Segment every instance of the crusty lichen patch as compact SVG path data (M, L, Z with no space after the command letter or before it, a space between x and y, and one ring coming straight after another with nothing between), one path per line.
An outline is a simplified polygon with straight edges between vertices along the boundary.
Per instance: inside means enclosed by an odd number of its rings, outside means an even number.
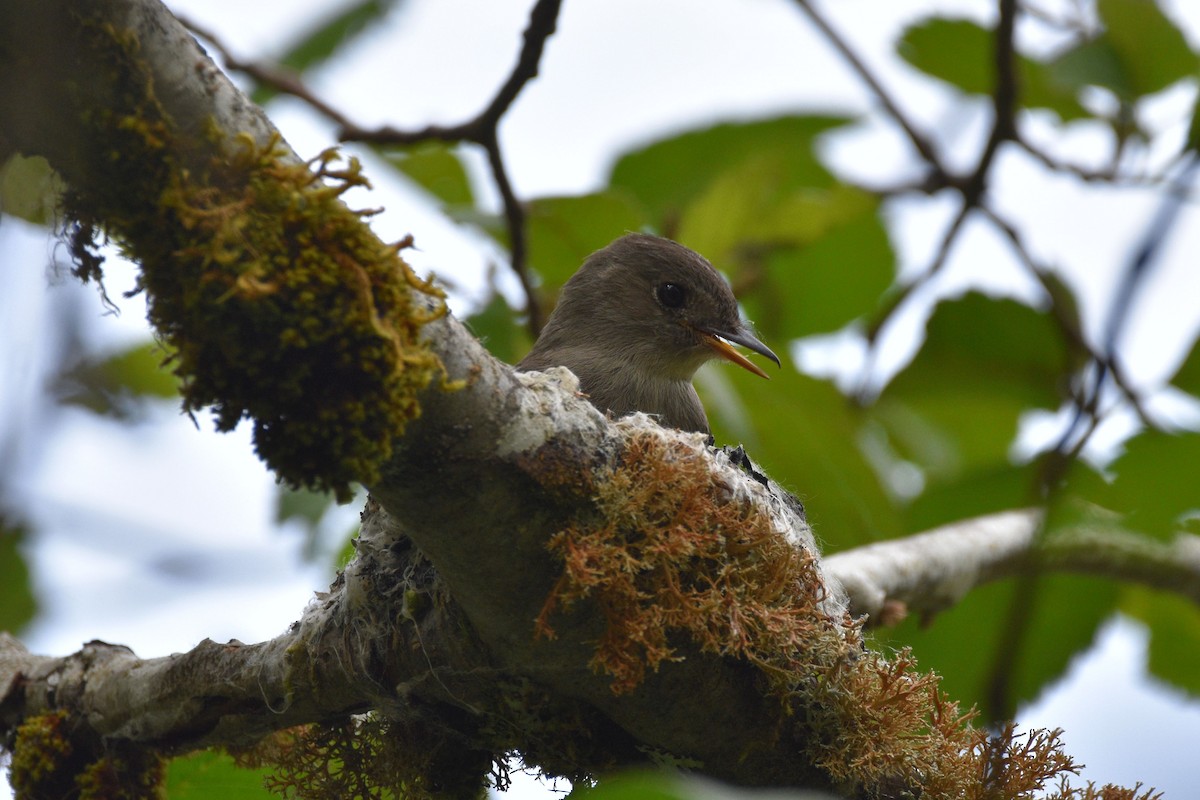
M253 420L256 451L286 483L349 494L349 483L373 481L408 422L420 415L419 393L444 374L439 359L418 336L422 326L445 312L441 291L417 278L399 254L404 244L382 244L363 222L371 212L350 210L341 198L348 189L368 185L358 162L328 150L300 164L281 143L209 130L207 143L185 140L154 95L154 81L139 61L136 38L98 23L84 26L80 46L100 50L113 72L101 86L113 95L100 105L80 99L86 168L74 176L65 200L68 234L80 277L100 278L102 262L93 245L100 230L142 267L137 289L147 293L151 321L170 355L188 413L211 407L219 430L230 430L243 419Z

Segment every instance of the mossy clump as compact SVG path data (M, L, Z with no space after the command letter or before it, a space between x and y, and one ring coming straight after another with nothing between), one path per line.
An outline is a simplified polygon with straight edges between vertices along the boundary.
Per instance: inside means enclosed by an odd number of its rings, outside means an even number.
M713 500L729 493L704 453L688 442L652 428L634 432L612 471L596 481L595 507L604 524L595 528L586 519L557 533L547 545L565 567L538 620L538 633L553 636L552 613L588 597L595 601L606 624L591 663L593 668L612 677L612 690L619 694L633 690L650 670L675 657L672 636L683 632L704 651L744 658L775 674L776 667L764 659L771 654L807 652L809 663L835 664L845 660L856 645L840 635L840 621L831 620L819 609L822 587L813 556L793 546L758 508L741 499Z
M1020 735L1011 727L993 736L971 724L975 711L963 711L941 691L937 674L920 671L909 651L888 655L864 649L858 621L831 618L814 553L805 552L776 530L765 510L726 483L703 448L657 429L630 427L624 452L595 484L596 516L567 527L549 540L549 551L562 563L562 572L537 621L540 635L553 636L553 615L574 604L590 601L606 623L590 665L610 678L613 693L631 693L650 671L680 656L675 646L686 639L701 650L744 662L760 671L763 688L778 701L779 730L764 731L764 747L797 742L797 757L820 768L841 793L862 798L919 797L929 800L1013 800L1031 797L1057 781L1056 799L1152 798L1152 792L1105 787L1070 788L1067 778L1079 770L1062 748L1057 731L1034 730Z
M225 166L229 190L178 185L163 196L163 208L188 235L163 263L143 261L141 285L150 295L150 319L173 352L187 411L212 407L219 430L231 430L242 418L253 418L255 450L287 483L348 494L350 481L373 482L408 422L420 415L419 393L443 375L440 359L419 339L420 327L445 312L438 289L418 279L399 255L400 246L380 243L362 222L363 213L348 209L340 198L349 188L367 185L357 160L335 170L336 152L326 151L308 164L291 163L277 147L257 148L247 138L239 155ZM427 305L413 298L414 291L435 300Z
M69 790L73 786L74 772L71 761L75 749L71 741L69 729L69 716L62 710L28 717L16 730L12 747L9 777L14 792L20 797L36 797L49 796Z
M219 430L230 430L243 419L253 419L255 449L285 483L349 495L351 481L371 483L391 453L393 442L420 413L418 393L445 375L440 360L418 336L422 326L445 312L441 291L417 277L400 256L404 244L382 244L363 222L371 212L351 210L342 199L348 189L369 185L357 160L344 161L331 149L302 164L277 140L231 135L210 123L203 133L182 134L154 93L155 81L139 58L137 37L99 22L83 23L77 50L93 52L88 61L112 66L94 87L79 90L102 98L74 97L83 131L64 203L66 233L80 278L100 280L102 259L94 247L102 233L141 267L137 291L146 291L150 318L181 381L184 407L189 413L211 407Z

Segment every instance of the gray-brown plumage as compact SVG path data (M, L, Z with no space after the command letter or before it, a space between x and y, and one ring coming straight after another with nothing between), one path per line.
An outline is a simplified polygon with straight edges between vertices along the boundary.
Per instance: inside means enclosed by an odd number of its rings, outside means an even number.
M643 234L628 234L590 256L562 289L558 303L529 354L518 365L519 370L541 370L554 366L566 366L580 379L581 389L598 409L620 416L639 410L657 416L662 424L690 431L709 432L707 418L691 380L697 369L711 358L725 358L761 376L767 375L733 348L730 342L744 346L780 364L778 357L754 336L747 325L741 321L733 292L708 261L694 251L667 239Z

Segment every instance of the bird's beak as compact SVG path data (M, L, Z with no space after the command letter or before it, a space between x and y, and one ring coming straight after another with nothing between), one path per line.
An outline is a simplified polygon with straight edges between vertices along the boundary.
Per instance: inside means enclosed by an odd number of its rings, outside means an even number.
M780 360L768 347L747 331L741 331L733 333L714 329L697 329L703 342L719 356L763 378L769 379L769 375L734 348L729 342L741 345L775 362L777 366L781 366Z

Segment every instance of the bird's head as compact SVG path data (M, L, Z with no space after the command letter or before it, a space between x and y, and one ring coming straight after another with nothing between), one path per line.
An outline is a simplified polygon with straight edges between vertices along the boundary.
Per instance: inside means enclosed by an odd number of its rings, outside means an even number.
M735 343L779 363L779 358L757 338L739 316L737 302L728 284L704 257L668 239L637 233L628 234L590 256L565 286L550 325L568 325L575 343L596 347L628 361L640 369L677 380L689 380L701 364L713 358L723 358L765 378L767 374L733 347Z

